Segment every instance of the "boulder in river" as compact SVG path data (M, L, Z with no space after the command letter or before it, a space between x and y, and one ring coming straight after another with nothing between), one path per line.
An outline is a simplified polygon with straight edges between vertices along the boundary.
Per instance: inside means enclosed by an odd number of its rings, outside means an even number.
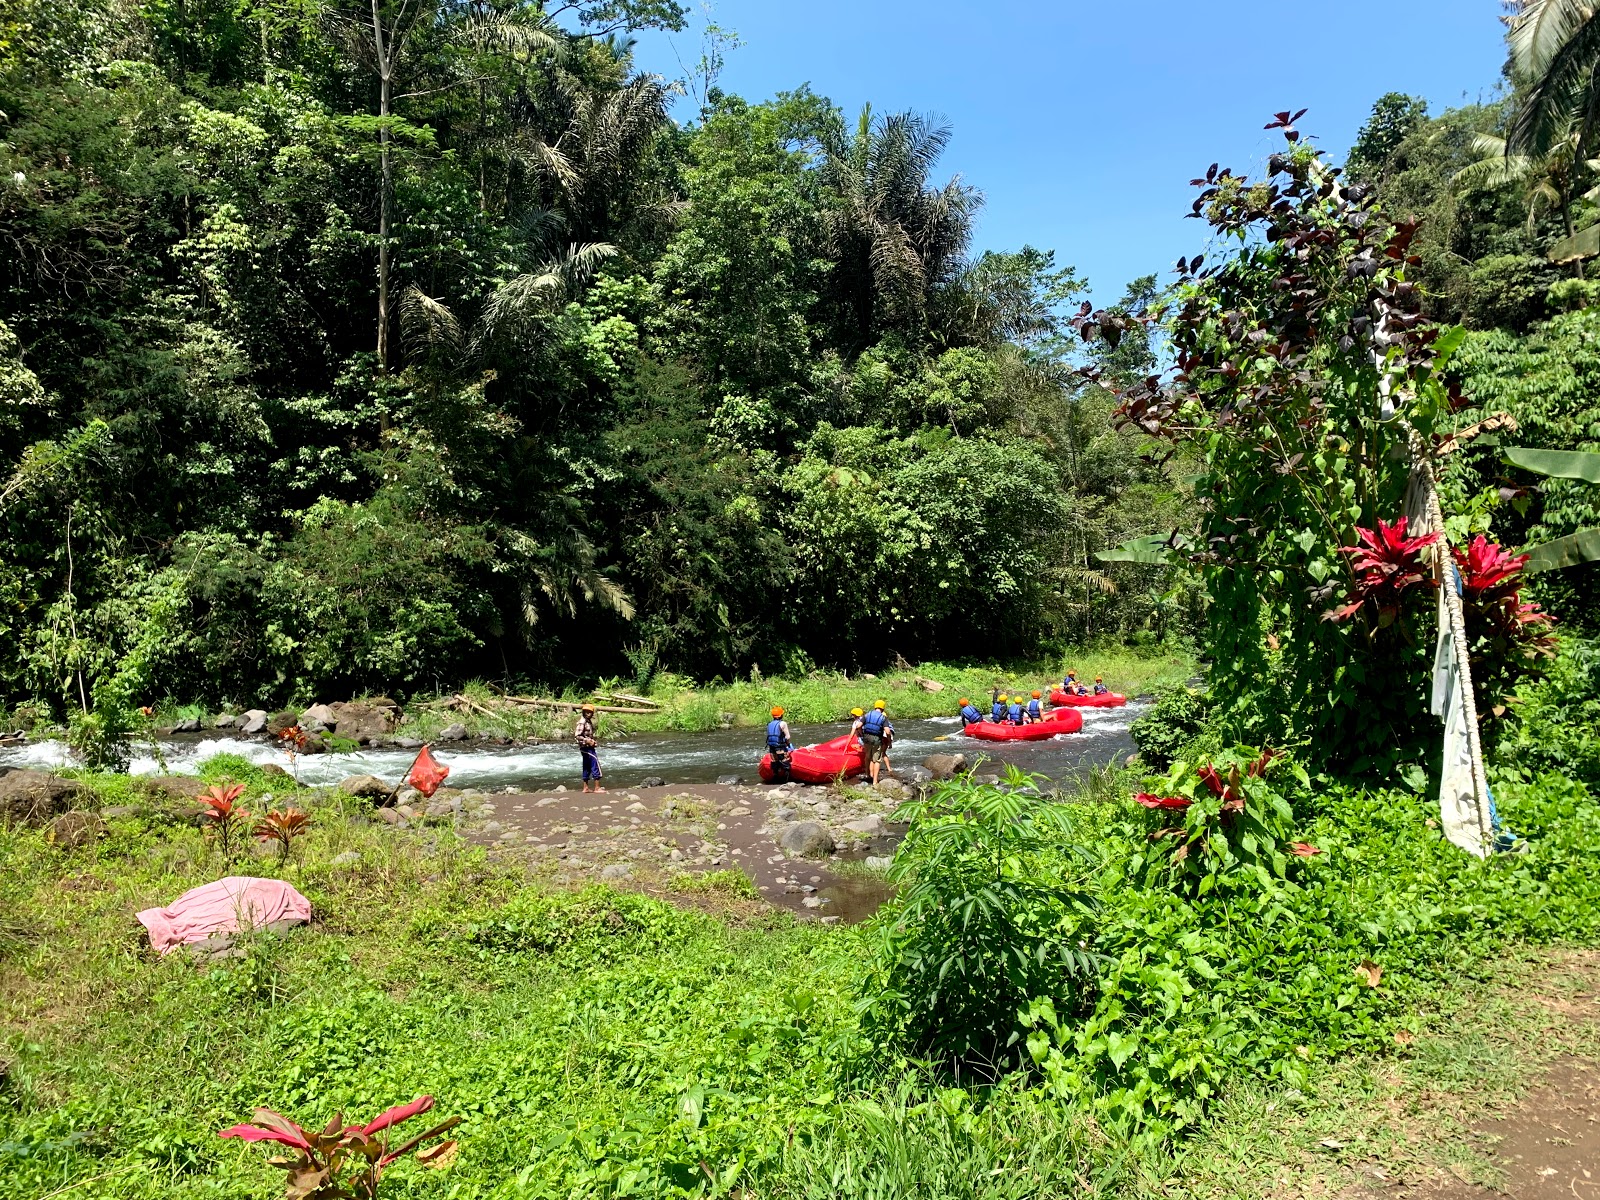
M788 826L779 833L776 844L789 856L807 858L823 858L831 854L835 848L834 838L825 825L815 821L802 821Z
M82 798L86 799L90 793L83 784L45 772L32 770L14 770L0 777L0 817L7 822L25 824L40 824L69 809Z
M240 719L237 715L230 713L223 713L216 717L213 723L213 728L218 729L225 729L237 727Z
M272 736L276 736L285 730L298 724L298 714L292 710L284 710L271 715L268 719L266 725L266 732Z
M202 725L200 718L191 716L181 719L172 728L172 733L197 733L201 731Z
M270 776L289 777L289 771L277 763L266 763L258 765L258 769L262 774Z
M337 785L344 794L354 797L371 799L380 802L387 799L393 790L392 786L369 774L347 776Z
M398 711L390 706L367 703L342 703L332 706L337 716L335 731L338 737L355 741L361 744L369 744L388 735Z
M438 742L453 742L465 740L468 735L467 727L459 722L451 724L440 730L435 739Z
M965 756L961 754L935 754L925 757L921 766L928 771L932 780L944 780L952 777L966 766Z
M314 704L299 714L298 722L303 731L314 734L324 733L332 729L337 721L337 716L332 708L325 704Z
M266 731L269 715L264 710L252 709L245 712L239 719L239 726L240 732L246 735L257 735Z

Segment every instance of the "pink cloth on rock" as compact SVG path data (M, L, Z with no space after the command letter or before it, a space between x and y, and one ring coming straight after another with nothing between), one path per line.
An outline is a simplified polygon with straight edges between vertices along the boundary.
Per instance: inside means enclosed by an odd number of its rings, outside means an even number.
M197 943L216 934L263 927L281 920L308 922L312 911L308 899L283 881L252 877L228 877L189 890L165 907L139 911L136 918L147 928L153 948L161 955L186 944Z

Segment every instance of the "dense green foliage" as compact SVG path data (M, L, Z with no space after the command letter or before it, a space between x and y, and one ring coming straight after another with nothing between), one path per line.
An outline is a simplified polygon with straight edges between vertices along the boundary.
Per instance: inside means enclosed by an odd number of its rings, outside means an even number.
M804 89L755 105L710 89L692 127L668 119L670 85L634 64L630 43L601 33L680 24L673 2L564 5L577 33L553 23L539 3L380 5L377 43L366 9L23 3L0 60L0 108L6 115L0 218L0 697L90 710L110 729L127 706L174 698L269 702L369 689L409 693L479 676L567 683L654 666L706 679L810 663L862 666L1168 628L1179 616L1143 568L1100 568L1091 552L1154 526L1180 492L1111 422L1109 403L1062 370L1061 309L1082 282L1045 252L968 254L977 190L933 177L950 130L913 114L846 116ZM1113 367L1141 369L1132 343Z
M287 862L254 860L251 872L283 875L308 894L321 918L312 928L207 969L141 956L128 935L128 913L215 875L218 853L190 823L160 816L115 818L107 839L72 851L50 847L36 831L0 830L0 1000L14 1058L0 1102L0 1196L33 1197L70 1184L88 1198L270 1193L278 1184L258 1151L213 1136L263 1102L310 1122L432 1093L442 1114L463 1114L460 1160L444 1171L398 1167L387 1182L399 1196L682 1195L737 1184L770 1196L809 1196L837 1175L841 1194L872 1195L891 1178L921 1177L934 1196L1012 1196L1012 1166L1037 1172L1049 1191L1087 1172L1116 1174L1157 1144L1146 1135L1193 1128L1222 1092L1254 1077L1311 1094L1332 1056L1391 1047L1464 971L1513 941L1593 940L1600 911L1590 864L1600 848L1600 812L1582 785L1539 768L1496 775L1503 815L1530 839L1528 853L1476 863L1442 840L1422 796L1303 779L1281 762L1243 786L1269 825L1263 843L1233 837L1220 807L1177 819L1204 831L1209 846L1173 864L1172 815L1126 801L1056 805L996 841L994 817L1043 802L960 783L939 794L907 859L904 899L865 931L798 925L749 905L722 918L608 891L549 895L469 850L377 829L304 792L315 822ZM930 1047L855 1017L890 975L913 997L935 983L953 1011L1011 1019L1030 1066L987 1094L925 1088L900 1070ZM961 941L949 914L915 900L921 887L975 903L1026 884L1014 935ZM1026 979L1027 1001L1008 1017L993 1005L994 971ZM273 783L236 759L208 769L247 779L252 808ZM941 980L914 961L919 951L967 957ZM1072 965L1053 949L1022 964L1007 956L1067 937ZM98 777L110 800L128 790L126 778ZM1009 1168L986 1176L957 1166L982 1161ZM992 911L973 927L1004 930L1004 916ZM330 860L351 847L363 857L353 868ZM1291 837L1321 852L1297 857Z

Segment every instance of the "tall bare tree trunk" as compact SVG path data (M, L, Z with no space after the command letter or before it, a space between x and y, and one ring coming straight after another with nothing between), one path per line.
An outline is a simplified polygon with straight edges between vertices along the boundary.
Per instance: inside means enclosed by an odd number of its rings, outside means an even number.
M380 158L381 168L378 264L378 303L376 351L380 373L387 373L388 362L389 243L391 180L390 132L388 126L390 111L393 62L391 41L386 42L380 11L380 0L372 0L374 48L380 83Z

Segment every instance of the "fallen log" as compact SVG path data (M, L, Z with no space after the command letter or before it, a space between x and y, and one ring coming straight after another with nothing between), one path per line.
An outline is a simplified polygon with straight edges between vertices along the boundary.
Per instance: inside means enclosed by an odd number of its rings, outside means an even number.
M582 707L583 702L572 702L507 695L502 699L513 704L576 711ZM660 715L660 708L646 708L594 705L597 712L625 715Z
M658 709L662 707L661 703L648 698L621 692L601 692L597 691L591 694L597 699L606 699L614 702L618 701L626 703Z

